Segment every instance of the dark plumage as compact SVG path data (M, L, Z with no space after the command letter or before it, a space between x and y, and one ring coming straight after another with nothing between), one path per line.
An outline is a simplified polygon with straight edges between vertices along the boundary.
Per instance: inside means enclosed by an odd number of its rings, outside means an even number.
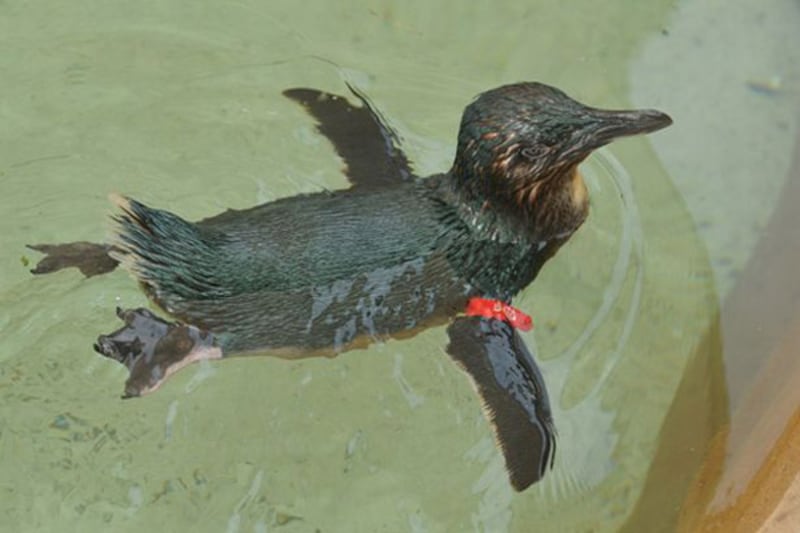
M622 134L638 133L666 125L666 117L656 112L613 112L593 110L568 98L563 92L540 84L528 83L504 86L484 94L466 108L461 125L455 162L450 172L419 180L395 180L380 187L362 187L290 197L242 211L232 211L192 224L168 212L152 209L133 200L117 199L123 210L118 222L115 258L124 262L144 286L149 296L172 316L219 334L227 351L286 348L342 350L360 336L381 337L446 318L463 309L468 297L478 295L507 301L533 280L544 261L577 229L587 216L587 197L576 167L592 150Z
M304 88L284 92L320 120L319 131L329 137L345 163L352 188L290 197L241 211L229 211L195 223L117 195L116 238L108 255L124 264L141 283L151 300L185 324L170 324L145 311L118 312L127 325L113 334L100 337L95 348L131 369L125 395L140 395L157 387L170 372L194 360L255 351L300 356L322 353L333 354L377 339L411 334L420 328L450 321L448 353L473 379L505 457L513 486L520 491L541 477L554 456L555 436L543 379L516 331L504 320L488 316L458 317L473 296L508 302L534 279L542 266L587 218L589 195L576 167L594 150L618 137L655 131L672 123L668 116L656 111L606 111L584 106L554 88L538 83L519 83L484 92L463 111L455 160L450 171L424 178L415 177L394 133L363 95L351 88L363 107L353 107L343 98ZM40 273L76 265L93 274L113 267L88 268L63 252L64 262L50 256Z

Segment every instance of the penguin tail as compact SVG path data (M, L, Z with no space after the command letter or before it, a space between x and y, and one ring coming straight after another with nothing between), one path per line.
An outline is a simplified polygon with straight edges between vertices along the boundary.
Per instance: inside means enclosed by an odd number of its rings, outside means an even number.
M219 255L215 247L205 240L199 228L195 225L170 212L149 207L131 198L111 193L110 200L122 211L112 217L114 225L109 255L118 261L135 276L150 297L168 312L178 300L202 300L216 297L221 289L214 283L215 277L214 266L219 263L214 259Z

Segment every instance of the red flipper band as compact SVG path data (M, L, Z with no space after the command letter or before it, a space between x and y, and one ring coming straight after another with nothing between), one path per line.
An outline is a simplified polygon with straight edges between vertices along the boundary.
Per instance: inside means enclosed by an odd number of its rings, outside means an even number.
M531 317L519 310L498 300L488 299L473 297L468 302L465 312L467 316L479 316L487 318L492 318L505 321L515 328L524 331L532 329L533 325Z

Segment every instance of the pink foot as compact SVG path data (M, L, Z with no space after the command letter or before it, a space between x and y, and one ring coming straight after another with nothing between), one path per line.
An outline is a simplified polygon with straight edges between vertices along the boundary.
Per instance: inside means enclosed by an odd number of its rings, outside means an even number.
M94 345L95 351L124 365L129 369L130 375L126 382L123 398L140 396L156 390L169 376L191 363L206 359L218 359L222 357L222 352L213 334L193 326L163 320L144 308L124 310L117 308L117 316L126 323L123 327L108 335L101 335Z

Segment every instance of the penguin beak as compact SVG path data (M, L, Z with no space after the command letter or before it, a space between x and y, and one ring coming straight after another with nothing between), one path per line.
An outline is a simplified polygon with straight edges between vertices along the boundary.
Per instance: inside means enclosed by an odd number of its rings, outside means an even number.
M590 151L605 145L618 138L635 135L651 133L666 127L672 124L672 119L667 114L654 110L607 110L588 108L585 122L579 133L580 144L584 150Z

